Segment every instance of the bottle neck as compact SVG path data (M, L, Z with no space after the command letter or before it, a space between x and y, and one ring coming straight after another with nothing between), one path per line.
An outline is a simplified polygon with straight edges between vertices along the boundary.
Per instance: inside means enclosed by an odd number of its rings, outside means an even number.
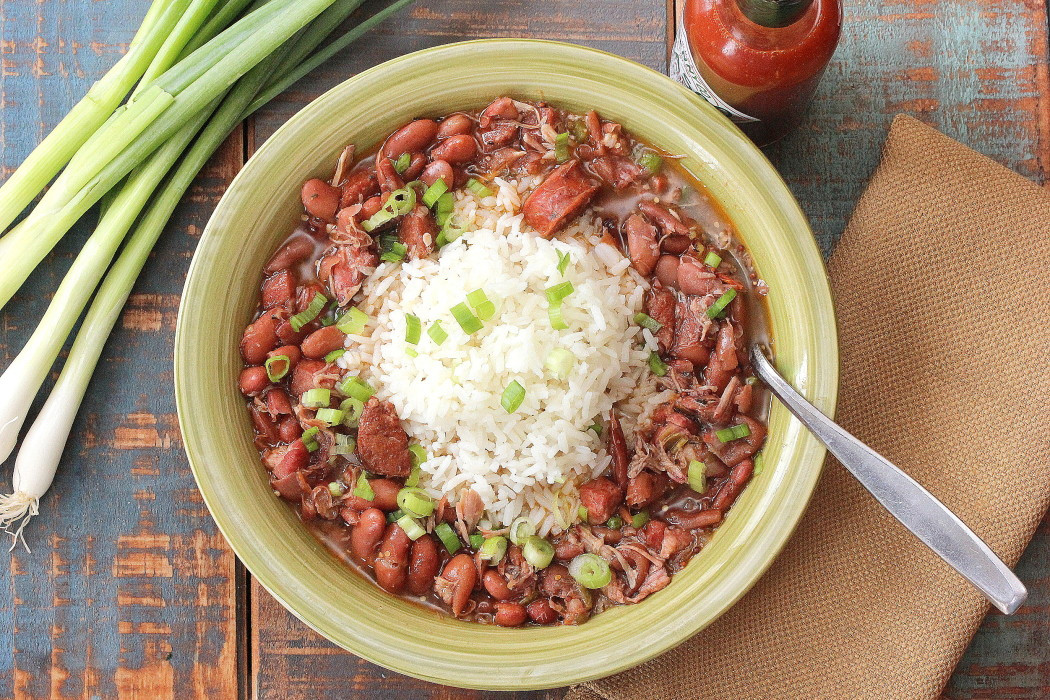
M753 22L762 26L772 28L782 28L793 24L809 7L814 0L736 0L737 4L745 16Z

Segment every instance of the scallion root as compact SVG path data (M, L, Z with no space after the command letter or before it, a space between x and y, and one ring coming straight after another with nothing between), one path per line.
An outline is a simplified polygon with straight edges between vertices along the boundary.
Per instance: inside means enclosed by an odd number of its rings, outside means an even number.
M18 490L16 493L0 495L0 527L13 537L9 551L13 550L17 543L21 541L27 552L31 551L23 536L24 529L30 520L39 513L39 498Z

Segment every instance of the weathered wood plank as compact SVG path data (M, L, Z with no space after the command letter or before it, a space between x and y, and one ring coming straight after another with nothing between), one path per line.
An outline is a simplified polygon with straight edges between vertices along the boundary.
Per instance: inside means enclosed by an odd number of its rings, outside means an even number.
M196 239L219 196L242 161L242 135L238 132L180 207L146 269L98 367L54 485L26 533L33 552L13 551L0 579L0 697L67 697L232 698L237 694L234 557L209 517L186 464L176 422L170 356L179 294ZM62 3L4 2L0 62L0 142L4 172L9 172L125 49L147 5L143 0L76 0ZM0 368L5 367L24 343L96 217L91 213L63 242L0 315ZM0 487L9 492L11 459L1 472Z

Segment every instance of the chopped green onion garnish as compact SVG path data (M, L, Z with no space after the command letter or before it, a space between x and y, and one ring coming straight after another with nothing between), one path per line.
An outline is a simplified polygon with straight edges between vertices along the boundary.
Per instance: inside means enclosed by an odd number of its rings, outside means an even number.
M480 548L480 554L481 558L488 561L493 565L498 564L504 557L508 548L508 543L506 538L501 536L494 536L485 539Z
M332 351L326 355L325 354L324 360L326 363L330 363L334 362L346 352L345 349L340 348Z
M706 464L697 460L691 460L688 465L687 475L689 487L697 493L702 494L706 492L707 488L706 470L707 468Z
M312 452L318 449L319 445L314 437L321 431L318 427L312 427L303 432L300 439L308 449L308 451Z
M470 535L470 547L476 551L479 551L485 540L484 536L478 533Z
M527 562L537 569L544 569L550 564L554 557L554 550L551 544L547 540L537 536L532 536L527 539L523 547L522 553Z
M464 332L470 335L482 329L483 326L481 322L473 313L469 308L466 303L460 303L451 308L452 314Z
M588 430L594 431L599 438L603 432L603 427L597 420L589 426L588 425Z
M427 328L427 333L434 342L435 344L440 346L448 337L448 333L442 328L439 321L435 321Z
M715 301L706 311L706 315L711 319L719 318L736 296L736 289L730 288Z
M613 529L620 529L623 525L623 521L621 517L613 515L606 523L606 527Z
M399 490L396 498L398 507L408 514L418 517L427 517L433 513L435 506L433 499L420 488L416 487L406 487Z
M365 403L376 392L372 387L358 376L354 376L343 382L340 386L341 393Z
M652 372L658 376L666 376L668 369L668 365L662 361L662 360L656 352L651 352L648 361L649 367Z
M439 227L445 227L449 219L454 208L454 195L450 192L446 192L437 199L435 211L435 221Z
M708 266L713 268L717 268L721 263L722 259L718 254L712 251L707 254L703 260L704 264Z
M414 541L426 534L425 529L413 518L407 514L397 520L396 523L406 534L409 538Z
M289 320L290 324L295 332L299 332L303 327L315 319L320 313L329 300L322 293L316 293L304 310L292 316Z
M332 316L325 316L321 321L321 326L325 327L333 325L337 320Z
M385 210L381 209L361 224L364 231L369 232L393 220L396 216Z
M457 226L450 215L445 221L436 240L436 244L439 248L458 239L465 232L464 228Z
M407 256L407 246L399 241L394 243L389 251L383 253L380 257L381 260L388 262L400 262Z
M336 433L336 442L332 447L330 453L336 455L348 455L354 453L356 446L356 442L352 436L340 433Z
M304 393L301 400L303 405L308 408L312 408L327 407L331 400L331 392L329 389L317 388L313 388Z
M448 523L442 522L435 527L434 532L439 538L449 554L453 554L461 548L462 544L460 540Z
M527 539L535 534L536 529L534 524L528 517L522 516L514 520L509 527L508 535L511 542L519 546L524 544Z
M405 347L405 354L409 357L414 358L418 357L419 354L417 350L411 347Z
M344 333L351 335L361 335L363 332L367 323L371 318L355 306L346 312L336 323L338 329Z
M760 452L753 458L753 474L756 476L760 474L764 469L764 452Z
M724 443L750 436L750 431L749 427L746 423L742 423L735 426L716 431L716 436L720 442Z
M443 178L439 178L431 185L427 189L424 193L422 198L423 204L429 207L433 207L442 197L448 191L448 187Z
M415 190L407 187L392 191L386 200L382 208L362 224L362 227L367 233L399 216L407 215L414 207L416 202Z
M754 386L758 384L758 378L754 376L749 376L751 377L747 377L745 381L747 385Z
M599 589L610 583L612 579L612 572L608 562L599 555L591 553L584 553L575 557L569 564L568 571L580 586L589 589Z
M637 529L644 527L650 521L650 514L646 511L642 511L632 516L632 526Z
M648 152L639 157L638 164L647 170L651 174L655 174L659 172L662 166L663 161L661 157L656 154L651 152Z
M386 519L387 523L393 523L405 516L405 513L399 509L387 514Z
M493 191L478 180L474 178L470 178L467 183L467 187L477 196L483 198L494 195Z
M569 327L567 323L564 319L561 302L549 304L548 313L549 321L553 329L558 330L563 330Z
M368 480L365 473L362 472L360 475L353 493L354 496L361 498L365 500L372 501L375 497L375 493Z
M554 144L555 146L555 156L558 163L562 163L568 160L570 156L569 151L569 135L566 131L556 135Z
M576 359L572 352L564 348L554 348L548 355L545 361L545 367L554 377L560 380L565 380L569 375L575 363Z
M266 360L264 365L268 378L271 382L276 382L286 376L290 367L290 358L286 355L274 355Z
M409 166L411 162L411 155L408 151L400 155L394 162L394 169L398 174L402 174Z
M343 412L338 409L328 408L319 408L316 414L316 418L329 426L334 426L339 425L342 423L344 416Z
M633 319L636 324L645 328L654 333L658 332L663 328L663 324L642 312L640 312L635 314Z
M558 257L557 270L563 277L571 261L571 253L567 251L564 252L560 251L556 251Z
M408 449L411 455L412 463L414 469L427 461L428 455L422 446L417 444L411 444ZM406 480L406 486L413 486L416 484L408 484Z
M360 399L349 397L341 402L339 408L344 414L343 425L351 428L356 427L361 415L363 412L364 403Z
M406 321L406 342L413 345L418 344L421 337L422 324L418 316L409 313L405 315Z
M578 509L578 517L582 522L589 523L588 516L588 511L586 507L581 505Z
M506 387L501 397L501 405L507 413L513 413L521 406L526 394L525 388L518 381L514 380Z
M469 304L474 310L478 318L483 321L491 319L495 314L495 304L488 298L483 289L479 288L467 294L467 300Z
M421 474L421 468L417 465L412 467L410 474L406 479L404 485L407 487L414 487L418 485Z
M345 491L344 485L337 481L333 481L328 484L328 489L333 498L339 499L344 495Z
M585 143L589 138L589 131L585 122L583 119L576 119L571 125L573 138L579 143Z
M574 292L573 284L569 281L565 281L552 286L545 290L545 294L548 302L552 304L559 303Z

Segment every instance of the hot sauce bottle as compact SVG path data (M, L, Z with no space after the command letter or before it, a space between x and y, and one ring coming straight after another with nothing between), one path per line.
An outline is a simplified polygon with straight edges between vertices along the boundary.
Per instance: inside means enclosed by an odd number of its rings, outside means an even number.
M705 98L735 122L757 145L765 145L781 137L800 123L821 76L837 45L841 27L841 6L839 0L686 0L681 4L669 73L671 77Z

